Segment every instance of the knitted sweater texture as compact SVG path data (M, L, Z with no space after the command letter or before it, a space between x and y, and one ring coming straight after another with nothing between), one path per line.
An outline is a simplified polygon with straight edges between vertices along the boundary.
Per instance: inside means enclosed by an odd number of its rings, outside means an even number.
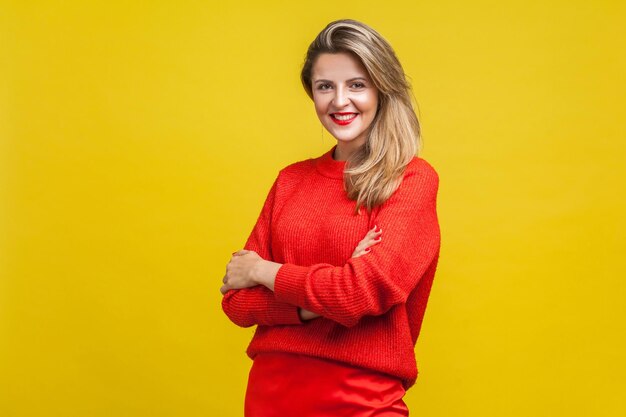
M321 156L293 163L280 170L272 186L244 249L256 251L262 258L283 264L277 272L273 291L262 285L228 291L222 298L222 309L232 322L242 327L258 326L245 353L252 359L260 352L291 352L334 360L378 371L400 378L406 390L415 384L418 372L414 350L423 319L440 252L440 231L436 209L439 178L433 167L422 158L415 156L406 168L401 184L388 200L368 213L363 207L360 214L354 214L355 201L348 199L343 184L343 172L346 162L332 159L336 145ZM370 247L370 252L355 258L351 257L356 246L375 224L382 230L382 241ZM298 306L323 316L304 321L299 318Z

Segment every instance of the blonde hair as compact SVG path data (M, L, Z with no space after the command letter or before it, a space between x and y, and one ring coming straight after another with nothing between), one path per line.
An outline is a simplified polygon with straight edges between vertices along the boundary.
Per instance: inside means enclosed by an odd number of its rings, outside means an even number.
M350 19L341 19L329 23L317 36L308 48L301 72L301 81L308 96L313 100L312 81L312 73L315 62L320 54L345 52L353 54L362 62L378 91L378 109L368 131L365 143L347 159L344 173L344 187L349 199L356 200L355 213L360 213L360 207L365 206L368 211L387 200L400 185L405 168L422 147L420 125L411 101L411 86L394 51L388 42L377 32L366 24Z

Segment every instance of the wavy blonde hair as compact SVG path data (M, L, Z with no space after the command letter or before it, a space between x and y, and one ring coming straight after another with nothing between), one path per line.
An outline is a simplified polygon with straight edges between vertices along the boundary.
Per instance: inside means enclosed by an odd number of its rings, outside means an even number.
M368 130L365 143L347 159L344 174L344 187L349 199L356 200L355 213L360 214L360 207L364 205L369 212L376 206L386 201L400 185L405 168L413 158L422 148L420 125L411 101L412 93L411 86L394 51L388 42L377 32L366 24L350 19L341 19L329 23L317 36L308 48L301 72L301 81L308 96L313 100L312 81L313 66L320 54L345 52L353 54L362 62L378 91L378 106L376 114Z

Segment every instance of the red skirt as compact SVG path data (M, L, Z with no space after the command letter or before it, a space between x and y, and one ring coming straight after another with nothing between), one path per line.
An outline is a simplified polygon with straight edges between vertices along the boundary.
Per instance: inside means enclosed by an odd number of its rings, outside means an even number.
M273 352L257 354L250 370L245 399L244 417L405 417L409 416L408 408L402 399L405 392L400 379L375 371L321 358L298 354Z

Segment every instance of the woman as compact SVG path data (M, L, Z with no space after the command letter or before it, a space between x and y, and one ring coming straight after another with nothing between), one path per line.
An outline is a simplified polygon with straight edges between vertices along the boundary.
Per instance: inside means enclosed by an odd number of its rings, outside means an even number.
M408 409L402 398L418 377L414 348L421 326L440 251L440 235L436 207L439 178L432 166L416 154L420 147L420 128L410 100L410 87L392 47L372 28L356 20L344 19L329 23L310 45L301 74L303 87L314 103L318 118L338 143L320 157L294 162L279 171L244 249L235 252L227 266L221 289L223 310L234 323L242 327L258 325L246 353L254 361L250 371L245 402L245 417L408 416Z

